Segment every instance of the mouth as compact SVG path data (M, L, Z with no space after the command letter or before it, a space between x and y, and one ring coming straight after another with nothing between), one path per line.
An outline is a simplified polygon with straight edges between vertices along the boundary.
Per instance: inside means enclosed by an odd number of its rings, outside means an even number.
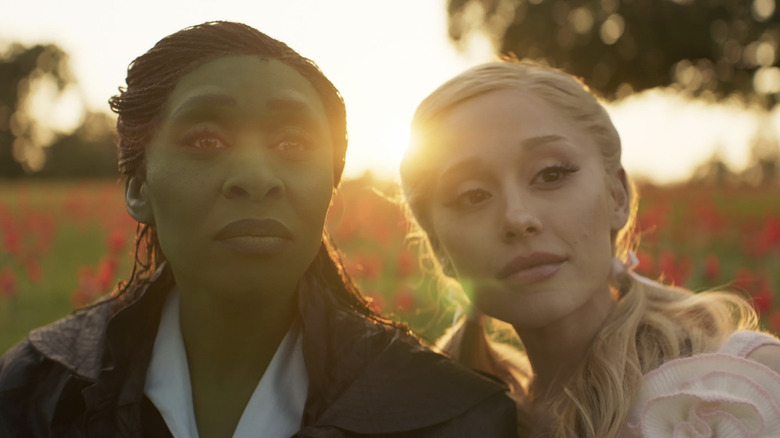
M291 232L282 223L272 219L242 219L230 223L222 228L215 236L216 240L232 249L244 254L260 256L269 256L279 253L292 243L293 237Z
M511 280L523 283L531 283L541 281L554 275L567 259L565 257L548 253L530 253L532 254L517 257L508 262L499 272L497 276L501 280Z

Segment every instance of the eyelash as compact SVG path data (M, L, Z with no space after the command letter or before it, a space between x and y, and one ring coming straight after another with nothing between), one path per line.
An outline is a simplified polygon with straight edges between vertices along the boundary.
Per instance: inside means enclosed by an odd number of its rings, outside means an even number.
M181 144L188 147L199 150L218 150L227 148L229 145L221 135L215 130L209 127L195 127L184 134L181 138ZM214 139L219 142L219 146L215 147L210 147L198 146L195 144L199 141L205 139Z
M493 196L488 192L480 188L473 188L460 193L450 202L446 206L460 209L464 209L475 206L485 200L489 199ZM475 202L471 202L474 194L479 194L483 196Z
M210 127L201 127L191 129L183 134L181 138L180 143L185 146L200 151L209 151L225 149L230 147L230 143L216 130ZM296 157L314 148L313 140L305 133L297 130L292 130L282 134L272 147L282 153ZM198 142L205 139L214 140L219 144L216 146L200 146ZM292 150L285 147L291 143L300 146Z
M293 154L302 154L314 148L314 142L309 135L299 130L295 129L283 133L280 140L276 142L274 148L279 150L284 153ZM293 143L300 146L300 149L290 150L286 149L282 145L288 144Z
M489 199L493 196L484 189L478 188L474 188L465 191L459 194L450 202L446 205L456 208L467 208L478 204L485 200ZM532 182L534 182L547 172L554 171L561 174L555 181L542 181L543 184L554 184L559 183L566 179L571 175L579 171L580 167L572 163L566 162L559 164L546 167L536 174ZM477 194L482 195L476 202L471 202Z
M552 181L543 181L540 183L547 184L554 184L562 181L580 170L580 167L572 163L566 162L563 163L546 167L536 174L531 182L533 183L543 176L546 172L555 171L561 174L556 180Z

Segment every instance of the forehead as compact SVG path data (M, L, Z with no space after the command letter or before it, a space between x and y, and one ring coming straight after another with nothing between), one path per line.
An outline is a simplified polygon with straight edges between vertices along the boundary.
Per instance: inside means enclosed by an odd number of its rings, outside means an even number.
M428 130L426 141L433 149L437 161L445 165L469 157L474 157L501 162L510 155L521 154L525 155L538 151L544 151L548 144L568 143L585 153L598 154L592 139L580 124L575 123L548 102L532 93L516 90L497 90L470 99L452 108L434 121ZM548 141L552 138L556 138L561 141Z
M434 125L434 129L444 138L468 140L473 138L480 139L487 137L501 138L508 137L512 138L536 136L540 133L559 132L575 132L578 127L545 100L527 91L508 89L492 91L467 100L450 109Z
M236 106L250 108L257 105L259 110L267 107L269 101L287 102L303 111L307 111L318 117L326 118L326 113L321 100L311 83L291 67L278 60L264 60L255 55L225 56L205 63L185 75L179 80L168 98L164 113L166 119L188 105L207 105L211 102L229 101Z

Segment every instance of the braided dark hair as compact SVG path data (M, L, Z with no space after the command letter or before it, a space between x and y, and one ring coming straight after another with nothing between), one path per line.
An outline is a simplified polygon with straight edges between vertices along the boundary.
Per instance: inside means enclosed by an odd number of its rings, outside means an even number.
M180 78L203 64L220 57L236 55L251 55L280 61L294 69L312 84L323 104L329 121L334 150L333 157L334 186L338 186L343 170L347 144L346 109L341 95L314 62L302 56L285 44L245 24L225 21L213 21L186 28L163 38L151 49L134 60L128 68L126 87L120 88L119 93L109 99L110 108L118 115L117 128L119 139L117 147L119 172L125 181L134 176L143 176L145 172L146 147L154 136L167 100ZM384 321L371 308L347 274L337 251L327 235L323 231L323 243L309 271L344 305L373 320ZM130 279L119 286L119 296L131 285L145 281L165 260L153 225L139 223L136 234L135 260Z

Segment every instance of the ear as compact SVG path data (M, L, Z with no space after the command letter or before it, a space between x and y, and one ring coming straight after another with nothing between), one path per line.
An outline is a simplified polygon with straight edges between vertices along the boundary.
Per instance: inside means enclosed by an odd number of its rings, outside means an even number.
M610 176L610 180L612 203L612 212L611 229L616 232L623 228L628 221L631 210L631 195L626 174L622 167Z
M147 198L146 187L145 180L138 176L134 176L127 179L125 190L125 204L129 215L139 222L150 225L154 224L154 216L149 202Z

